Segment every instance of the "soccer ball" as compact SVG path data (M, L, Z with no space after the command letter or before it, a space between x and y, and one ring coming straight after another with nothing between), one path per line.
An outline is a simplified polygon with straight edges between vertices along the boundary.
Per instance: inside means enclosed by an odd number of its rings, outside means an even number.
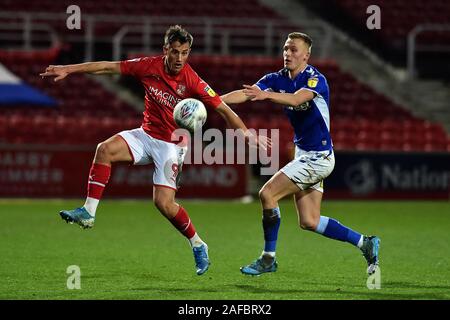
M194 132L202 127L206 121L207 117L207 112L205 107L203 103L196 99L191 98L187 98L180 101L175 107L173 113L173 117L177 125L181 128L186 129L191 132Z

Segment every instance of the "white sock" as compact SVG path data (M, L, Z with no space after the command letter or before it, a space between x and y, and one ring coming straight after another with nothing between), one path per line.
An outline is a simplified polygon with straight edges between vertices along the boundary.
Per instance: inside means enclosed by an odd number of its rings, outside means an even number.
M189 241L191 245L191 247L198 247L204 244L205 244L201 238L199 237L197 233L195 233L193 237L189 239Z
M273 259L275 256L275 252L269 252L263 251L261 255L262 256L264 255L268 255L272 257Z
M98 204L99 204L99 200L94 198L88 197L87 196L84 206L85 208L91 216L95 217L96 212Z
M363 244L363 241L364 237L365 236L361 235L360 239L357 245L358 248L361 248Z

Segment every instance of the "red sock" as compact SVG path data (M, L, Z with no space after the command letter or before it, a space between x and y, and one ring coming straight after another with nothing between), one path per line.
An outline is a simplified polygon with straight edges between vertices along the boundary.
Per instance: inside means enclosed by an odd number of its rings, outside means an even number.
M93 163L90 170L87 191L87 197L88 197L100 200L102 196L105 187L108 182L110 175L111 171L111 167L106 165L102 164Z
M184 208L180 206L178 212L176 216L169 220L173 225L176 228L185 236L189 239L193 237L195 235L196 231L187 213Z

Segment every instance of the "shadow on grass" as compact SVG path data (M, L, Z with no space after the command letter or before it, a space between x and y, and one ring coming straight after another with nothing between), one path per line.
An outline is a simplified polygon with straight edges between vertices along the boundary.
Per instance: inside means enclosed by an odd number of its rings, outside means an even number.
M269 284L261 286L261 283L244 283L224 284L211 287L210 285L196 287L194 286L188 286L184 283L175 283L171 282L169 286L162 283L153 283L153 285L132 287L124 291L127 291L156 294L164 293L177 295L182 294L202 294L209 293L215 296L222 294L229 296L235 294L239 296L243 294L253 294L255 299L259 296L264 299L270 298L271 295L275 295L280 299L296 300L303 299L314 299L315 295L321 298L327 299L388 300L445 300L450 298L450 285L433 283L429 284L424 283L400 281L382 282L381 289L370 290L366 288L366 284L364 280L361 283L353 281L344 282L340 281L315 282L311 281L299 281L296 288L286 288L280 283L270 286ZM145 274L140 276L144 279L152 281L156 279L161 280L158 276Z
M381 284L382 288L389 288L390 290L401 289L417 289L434 290L438 290L443 291L448 290L447 294L450 294L450 285L430 284L411 283L407 282L393 281L386 281ZM317 286L318 285L326 285L335 286L339 288L344 286L347 287L358 288L365 287L365 284L351 284L345 283L345 285L341 282L340 283L336 282L327 282L326 284L322 284L315 282L302 282L302 284L313 285Z
M378 290L371 290L361 287L361 291L342 289L285 289L277 288L269 289L251 285L235 285L236 288L255 294L286 294L286 299L292 299L292 294L303 294L307 295L306 299L311 299L311 295L318 294L329 294L331 299L339 298L346 299L351 299L398 300L405 299L436 300L449 299L448 295L433 293L389 293L383 292L383 286ZM406 286L401 288L407 288ZM429 286L424 288L430 288Z
M391 289L400 288L423 289L431 289L444 290L448 290L447 294L450 294L450 285L446 285L432 284L428 285L426 284L422 284L403 282L387 282L383 285L386 287L393 288Z
M170 287L170 288L158 286L153 286L155 287L147 287L133 288L130 290L134 291L153 292L157 293L162 291L171 293L169 292L177 293L182 292L191 293L196 292L203 293L207 292L214 293L219 293L224 291L220 289L200 288L197 289L193 288L180 287L178 288Z

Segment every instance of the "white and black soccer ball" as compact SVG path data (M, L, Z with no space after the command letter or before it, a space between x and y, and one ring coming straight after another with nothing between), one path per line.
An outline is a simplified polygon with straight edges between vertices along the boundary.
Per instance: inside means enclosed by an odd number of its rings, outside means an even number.
M205 107L203 103L196 99L192 98L188 98L182 100L178 102L174 109L173 113L173 117L177 125L181 128L186 129L191 132L194 132L202 127L206 121L207 117L207 112Z

